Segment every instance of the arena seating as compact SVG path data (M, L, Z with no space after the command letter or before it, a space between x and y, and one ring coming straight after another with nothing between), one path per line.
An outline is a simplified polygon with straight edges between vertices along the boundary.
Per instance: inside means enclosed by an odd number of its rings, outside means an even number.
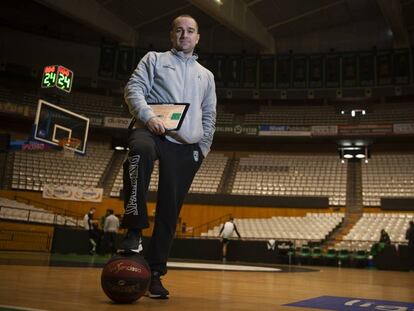
M16 82L16 86L0 87L0 102L27 105L32 107L36 107L38 99L42 98L46 100L50 97L51 102L78 113L84 114L91 117L95 116L100 117L130 117L128 110L121 95L116 96L108 95L108 96L76 91L58 98L53 95L40 93L33 85L32 91L28 87L22 93L20 84ZM351 117L349 113L344 115L340 114L341 109L333 104L307 105L263 105L259 107L257 112L253 113L240 114L240 123L247 125L269 124L276 125L340 125L351 124L357 119ZM408 102L402 102L400 103L374 103L367 107L366 114L362 117L358 117L358 123L367 124L387 124L412 122L414 118L414 107ZM217 105L217 124L234 124L235 120L235 114L229 111L225 111L222 105Z
M248 156L240 158L234 183L231 193L241 195L261 195L284 196L325 196L329 197L329 204L335 206L341 206L345 205L346 199L346 176L347 174L346 165L341 163L336 155L316 155L300 156L291 154L279 155L270 154L266 155L253 154Z
M213 194L217 193L228 159L225 155L218 153L210 153L204 160L194 179L189 192L192 193L209 193ZM123 185L122 177L123 175L123 169L122 166L116 178L110 195L114 197L119 196L119 192ZM158 187L158 179L159 173L158 162L156 160L151 178L149 189L151 191L157 191Z
M78 112L84 113L87 115L96 115L116 117L130 117L126 105L122 101L122 95L118 101L113 96L107 96L91 94L86 93L74 92L72 95L72 99L63 105L69 109L75 111L82 109Z
M391 242L397 244L406 243L405 234L410 221L414 220L414 214L406 213L364 213L363 215L346 236L344 236L343 240L335 245L335 248L340 249L346 249L354 251L357 250L370 250L370 249L374 243L379 242L380 236L380 232L383 228L390 235Z
M368 164L361 163L362 169L363 203L364 206L380 206L380 201L381 197L390 197L397 198L414 197L414 154L376 154L370 159Z
M225 125L228 124L232 125L234 123L234 119L235 115L233 113L229 113L224 111L224 106L218 104L216 110L217 110L217 114L216 119L217 124L221 124Z
M339 124L343 119L341 115L335 113L333 106L261 106L259 113L250 114L246 114L244 118L244 124L262 124L285 125L330 125Z
M15 104L23 104L33 107L37 107L38 99L41 98L52 103L63 107L72 111L90 116L102 116L119 117L130 117L126 106L123 102L122 96L117 97L111 96L100 95L89 93L75 91L70 94L65 94L58 97L52 94L44 93L41 91L27 89L23 92L19 91L17 93L18 85L16 88L10 87L0 87L0 102L9 102Z
M309 242L320 242L324 240L332 230L336 228L342 221L344 217L344 213L307 213L305 217L283 217L261 218L251 218L235 219L235 223L242 238L251 239L263 239L268 240L270 239L295 241L296 246L300 246ZM203 233L200 236L217 238L223 223ZM237 237L235 231L232 237Z
M14 153L14 159L12 181L12 189L16 189L36 191L42 191L44 183L56 184L60 184L90 187L96 187L106 168L113 153L108 144L88 143L87 153L83 156L77 155L73 158L65 157L61 151L52 150L46 151L18 151Z
M65 225L70 226L82 226L82 222L70 216L63 216L44 209L38 208L32 205L23 203L5 198L0 197L0 219L21 221L41 223L48 224Z
M244 124L249 124L253 125L260 124L287 125L345 125L355 120L349 113L344 115L340 114L340 109L335 109L334 105L326 105L314 106L310 105L304 106L296 106L292 105L286 106L278 105L280 106L260 106L258 113L252 113L244 115ZM358 117L358 122L364 124L376 124L387 123L391 124L401 122L411 122L414 118L414 107L409 103L386 103L384 104L376 104L371 106L363 117Z

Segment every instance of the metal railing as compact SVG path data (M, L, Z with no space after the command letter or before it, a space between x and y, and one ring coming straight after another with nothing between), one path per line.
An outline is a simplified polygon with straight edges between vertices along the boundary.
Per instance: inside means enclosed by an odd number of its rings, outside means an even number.
M39 231L32 231L13 229L2 229L0 232L0 249L5 250L15 250L36 251L40 251L49 252L51 247L51 241L52 237L50 233Z
M57 225L72 226L78 226L82 225L81 220L72 218L68 218L69 216L64 216L48 211L36 210L27 208L23 208L11 206L0 205L0 219L10 220L14 220L28 222L41 223ZM50 215L53 216L48 218L42 217L37 217L40 215ZM21 212L18 214L14 213L17 211Z
M63 216L67 216L75 218L82 219L84 215L60 207L49 204L44 203L44 202L32 199L29 199L25 197L15 195L14 198L16 201L34 205L34 206L43 208L46 210L52 211L59 214Z
M179 231L181 232L178 232L177 236L182 237L196 237L200 236L202 232L207 232L210 228L220 224L226 221L232 217L232 214L227 214L220 217L207 222L207 223L202 224L193 228L187 228L186 232Z

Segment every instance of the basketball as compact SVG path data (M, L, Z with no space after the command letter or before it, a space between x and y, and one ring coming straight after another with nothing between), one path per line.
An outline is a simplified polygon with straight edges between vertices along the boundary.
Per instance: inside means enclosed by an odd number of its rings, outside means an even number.
M103 268L101 276L101 285L103 290L108 297L115 302L120 303L131 303L137 300L145 294L148 289L151 275L149 266L143 257L139 255L123 255L125 256L116 255L107 262Z

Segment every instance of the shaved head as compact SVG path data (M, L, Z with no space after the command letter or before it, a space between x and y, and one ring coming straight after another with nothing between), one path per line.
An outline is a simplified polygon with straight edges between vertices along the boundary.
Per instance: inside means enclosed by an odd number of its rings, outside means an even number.
M191 16L187 14L183 14L183 15L178 16L175 18L174 19L171 24L171 29L173 30L175 28L177 20L181 18L189 18L193 20L195 22L197 34L199 29L197 21Z

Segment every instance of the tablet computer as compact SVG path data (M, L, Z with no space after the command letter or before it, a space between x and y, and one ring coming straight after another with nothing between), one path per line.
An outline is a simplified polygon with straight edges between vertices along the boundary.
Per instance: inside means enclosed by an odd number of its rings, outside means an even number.
M149 105L153 110L156 116L160 118L163 122L167 131L175 131L179 130L185 117L189 107L189 103L170 103L166 104L162 103L149 103Z

